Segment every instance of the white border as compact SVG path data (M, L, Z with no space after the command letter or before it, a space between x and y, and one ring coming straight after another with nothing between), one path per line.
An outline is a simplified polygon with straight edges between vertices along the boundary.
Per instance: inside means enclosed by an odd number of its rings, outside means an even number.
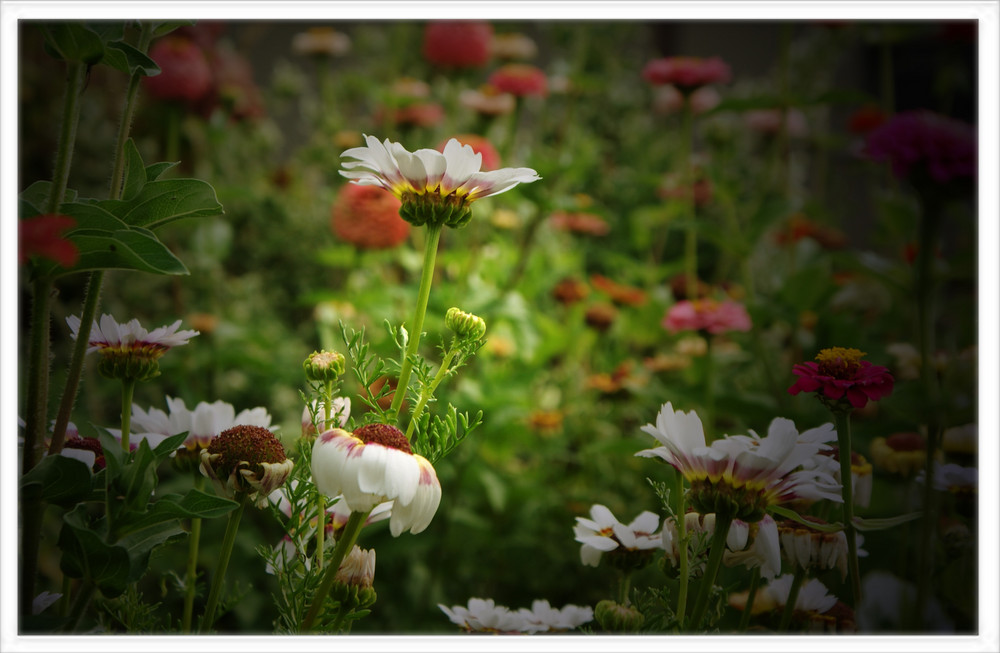
M119 19L125 13L135 18L171 18L261 20L423 20L434 18L565 20L570 12L573 20L773 20L840 19L879 20L980 19L979 83L980 191L979 215L980 417L980 495L980 632L978 637L889 636L813 637L573 637L351 636L333 641L325 637L18 637L16 614L17 525L16 506L16 456L10 455L17 404L17 323L8 313L0 323L0 445L0 495L3 505L0 557L5 581L0 588L0 651L142 651L207 650L272 651L276 649L311 651L387 650L430 651L506 650L639 651L831 651L1000 651L997 552L1000 548L997 513L1000 418L996 399L1000 394L1000 364L998 303L1000 274L1000 239L998 201L998 78L998 3L958 1L950 2L462 2L42 2L0 1L0 143L0 252L0 296L5 307L17 301L16 231L17 151L10 144L17 141L17 21L24 19Z

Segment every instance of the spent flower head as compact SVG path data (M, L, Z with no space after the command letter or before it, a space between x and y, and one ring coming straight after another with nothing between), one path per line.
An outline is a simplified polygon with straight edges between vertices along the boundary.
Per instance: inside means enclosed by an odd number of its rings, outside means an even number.
M293 467L293 462L286 457L283 446L270 430L262 427L249 425L238 425L223 432L211 442L209 446L201 451L201 473L211 479L220 495L232 498L238 493L247 494L260 507L266 506L269 495L286 482Z

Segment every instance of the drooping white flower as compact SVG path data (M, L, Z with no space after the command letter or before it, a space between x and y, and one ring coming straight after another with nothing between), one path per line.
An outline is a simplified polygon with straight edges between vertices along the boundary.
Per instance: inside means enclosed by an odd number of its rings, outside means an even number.
M400 144L386 140L382 142L372 136L365 135L366 146L348 149L342 153L342 157L355 160L344 162L340 174L358 184L379 186L395 194L404 204L399 214L406 220L418 226L429 221L457 227L466 223L471 216L468 205L475 200L505 192L520 183L531 183L541 178L531 168L503 168L491 171L481 171L482 155L455 139L450 139L442 152L430 149L419 149L411 153Z
M524 621L523 631L531 633L554 632L572 630L594 619L593 608L570 604L558 609L551 606L548 600L533 600L531 609L522 608L517 611Z
M837 597L831 594L823 583L817 579L810 579L802 584L794 606L795 610L807 612L825 613L835 606L837 602ZM793 580L793 574L785 574L772 581L761 591L765 598L765 605L769 600L779 607L784 607L788 600Z
M733 520L727 538L727 548L723 556L723 562L728 566L742 564L749 568L759 567L762 578L769 579L776 577L781 571L780 545L777 524L770 515L766 515L758 522L751 524L738 520Z
M353 512L368 511L387 501L393 501L390 520L390 530L394 537L407 530L416 534L426 529L435 514L441 498L441 487L433 467L426 459L412 452L408 441L403 433L391 425L370 424L355 430L353 434L338 428L328 430L317 438L312 450L312 477L319 491L330 497L342 495L345 506Z
M574 529L575 539L582 544L581 551L581 561L587 566L598 566L602 552L618 551L619 557L631 558L637 556L627 556L631 552L639 552L637 560L627 560L638 564L648 562L650 555L645 553L662 547L662 534L656 533L659 523L659 516L649 511L644 511L626 526L618 521L607 507L600 504L596 504L591 507L590 518L577 517Z
M526 628L524 617L504 606L497 606L493 599L470 598L466 606L455 605L450 608L438 603L438 606L454 624L467 631L474 632L512 633L524 632Z
M836 438L832 425L827 424L800 434L790 420L776 417L769 426L768 435L762 438L751 430L750 435L726 436L707 445L701 420L693 411L686 413L674 410L669 402L662 407L655 424L649 424L641 428L664 446L638 452L636 456L661 458L676 468L691 484L690 503L701 513L728 511L731 517L751 522L761 519L767 507L799 499L841 501L839 484L823 469L803 467L819 452L830 447L824 443Z

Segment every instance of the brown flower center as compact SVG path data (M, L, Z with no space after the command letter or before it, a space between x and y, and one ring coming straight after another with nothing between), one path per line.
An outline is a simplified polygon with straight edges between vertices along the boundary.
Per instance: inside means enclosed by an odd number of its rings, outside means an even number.
M861 368L860 360L866 353L852 348L833 347L821 350L816 356L820 373L838 379L852 379Z
M254 466L264 463L282 463L287 459L282 445L272 432L263 427L247 425L238 425L224 431L211 441L207 449L210 454L221 454L214 466L224 479L244 461Z
M360 427L353 432L353 436L361 440L366 444L376 443L384 446L401 450L407 453L412 453L410 443L402 431L392 425L384 424L374 423Z

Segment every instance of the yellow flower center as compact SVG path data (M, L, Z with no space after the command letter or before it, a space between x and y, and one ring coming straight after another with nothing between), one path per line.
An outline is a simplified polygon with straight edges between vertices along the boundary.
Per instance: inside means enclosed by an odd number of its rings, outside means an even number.
M821 350L815 358L819 363L819 371L823 374L839 379L848 379L853 377L861 367L860 359L865 356L865 352L852 348L833 347Z

